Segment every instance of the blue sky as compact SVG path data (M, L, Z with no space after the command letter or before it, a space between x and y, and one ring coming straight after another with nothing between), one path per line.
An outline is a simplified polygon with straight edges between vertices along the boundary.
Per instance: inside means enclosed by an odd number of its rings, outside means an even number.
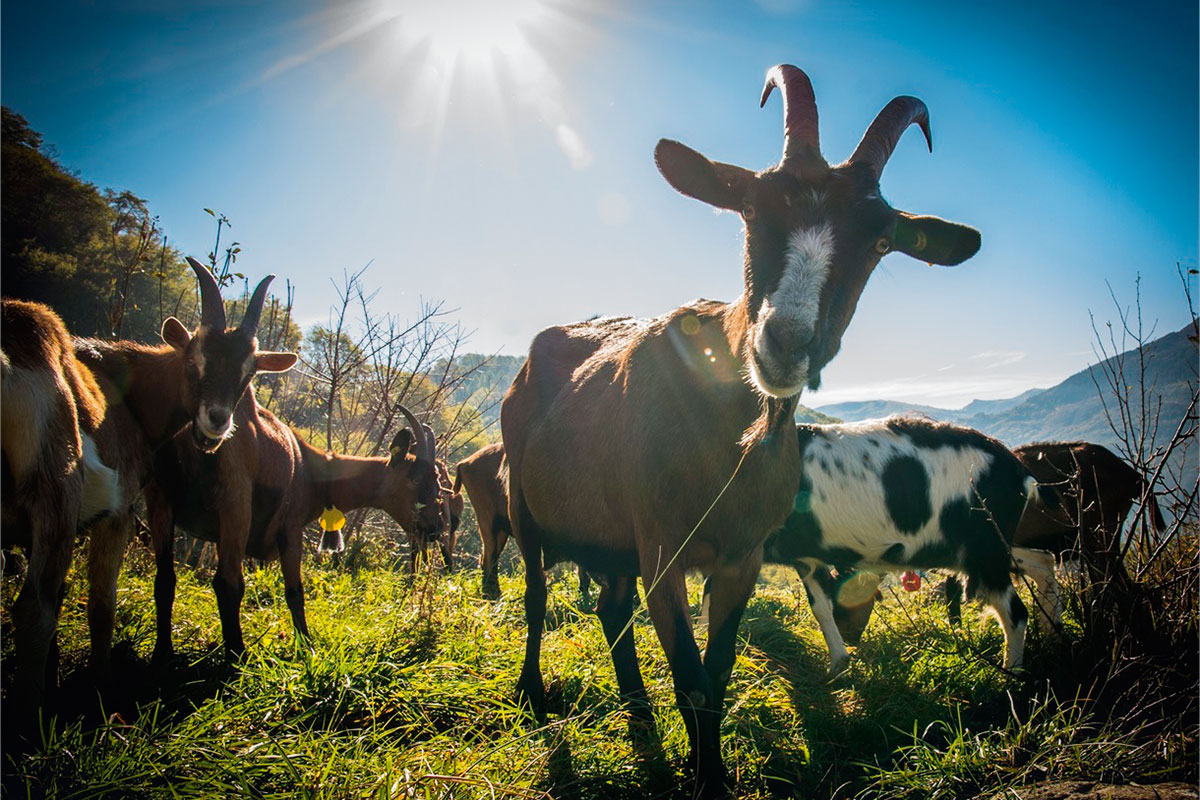
M325 320L332 292L328 278L366 266L378 309L412 317L420 300L444 300L471 335L468 350L523 354L531 337L544 326L604 314L656 315L698 296L732 300L741 290L740 221L676 194L655 171L651 154L658 137L677 138L713 158L759 169L777 161L783 141L779 100L757 108L765 69L787 61L806 69L816 88L824 153L832 163L847 156L879 108L896 94L916 94L931 108L933 155L912 131L902 140L881 181L894 206L972 224L984 233L981 253L956 269L931 268L900 255L887 256L868 284L841 351L806 404L884 397L951 406L1053 384L1094 360L1089 311L1102 323L1116 316L1110 292L1131 303L1138 272L1145 315L1163 334L1188 320L1174 265L1195 266L1197 257L1197 11L1195 3L819 3L814 0L761 0L757 3L494 0L307 2L46 2L2 6L2 95L86 181L143 195L178 247L200 256L211 250L214 228L205 206L228 215L244 251L239 266L253 278L271 271L296 283L296 316L305 325Z

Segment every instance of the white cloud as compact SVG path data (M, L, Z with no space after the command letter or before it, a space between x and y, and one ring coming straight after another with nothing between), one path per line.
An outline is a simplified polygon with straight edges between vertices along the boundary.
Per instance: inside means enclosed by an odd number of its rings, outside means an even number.
M982 365L982 369L991 369L1003 366L1014 364L1021 361L1026 357L1026 353L1021 351L997 351L989 350L970 356L970 359L976 361L986 361L987 363Z

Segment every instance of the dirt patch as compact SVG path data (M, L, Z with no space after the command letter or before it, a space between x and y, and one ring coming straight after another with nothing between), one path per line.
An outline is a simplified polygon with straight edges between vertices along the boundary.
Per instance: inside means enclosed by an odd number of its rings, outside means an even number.
M1147 785L1116 785L1084 781L1056 781L1009 789L986 796L986 800L1197 800L1200 793L1195 785L1176 782Z

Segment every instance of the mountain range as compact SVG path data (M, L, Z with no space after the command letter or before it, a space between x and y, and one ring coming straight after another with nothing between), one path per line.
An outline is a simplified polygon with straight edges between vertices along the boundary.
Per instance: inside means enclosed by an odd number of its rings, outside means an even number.
M1188 408L1198 383L1198 355L1195 324L1191 324L1137 348L1110 357L1079 371L1057 385L1046 389L1031 389L1015 397L997 400L976 400L961 409L947 409L888 400L837 403L817 407L817 412L849 422L914 411L937 419L974 427L1012 446L1034 441L1083 440L1114 447L1120 440L1109 421L1110 416L1120 424L1117 399L1122 387L1130 387L1127 393L1136 398L1141 385L1148 387L1147 418L1159 413L1159 441L1173 433ZM1144 369L1144 381L1138 380Z

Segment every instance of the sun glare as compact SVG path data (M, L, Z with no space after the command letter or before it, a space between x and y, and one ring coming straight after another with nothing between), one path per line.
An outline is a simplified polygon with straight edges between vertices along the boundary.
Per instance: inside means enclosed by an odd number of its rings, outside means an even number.
M429 131L432 166L449 129L486 131L494 141L496 131L516 130L530 122L542 126L551 141L574 169L588 169L593 159L584 134L574 123L563 79L569 67L595 38L596 20L604 18L609 0L330 0L328 11L314 18L325 30L318 43L271 66L262 76L268 80L343 48L358 57L361 82L379 92L395 111L397 128L408 131L421 129Z
M485 63L499 56L521 60L532 49L526 32L545 24L551 8L541 0L428 0L424 2L403 3L397 9L397 27L407 46L428 46L430 57L448 66L461 61Z

